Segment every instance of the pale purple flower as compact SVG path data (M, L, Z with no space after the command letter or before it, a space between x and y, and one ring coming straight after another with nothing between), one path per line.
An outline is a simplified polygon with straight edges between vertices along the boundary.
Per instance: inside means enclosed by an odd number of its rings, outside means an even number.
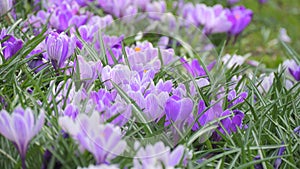
M225 66L229 69L234 67L235 66L240 66L246 61L247 57L245 57L238 55L235 54L233 55L226 54L222 59L223 62Z
M107 13L111 14L117 17L117 18L121 18L125 16L132 15L136 14L138 11L137 6L135 6L132 2L132 0L109 0L111 1L103 0L98 0L98 3L103 10Z
M68 37L65 33L61 33L59 34L55 32L51 32L47 37L45 43L46 41L47 51L48 57L52 63L53 66L56 70L65 66L65 62L73 53L76 45L75 38L76 37Z
M59 124L63 130L69 133L73 139L77 141L80 147L79 147L81 151L87 150L93 154L97 164L109 163L112 159L121 154L125 151L126 147L126 142L122 138L122 134L120 128L109 123L105 124L100 123L101 119L98 112L94 112L90 117L85 114L79 114L74 121L71 117L64 116L59 118Z
M83 86L87 89L98 77L98 75L100 75L102 69L102 65L101 61L95 62L91 61L87 62L82 56L77 56L78 62L79 67L77 69L77 63L74 69L77 73L79 73L80 80L83 84ZM79 72L77 72L78 69Z
M279 35L279 39L283 41L283 42L290 43L291 42L291 38L288 36L287 31L285 28L280 28Z
M170 120L174 122L182 122L186 120L192 112L193 108L193 101L189 98L181 98L175 95L172 95L167 101L165 107L166 114L169 120Z
M41 129L44 123L45 114L42 110L39 115L35 120L34 114L30 108L26 108L25 110L21 107L19 107L15 108L15 109L11 115L9 115L7 111L3 110L0 113L0 133L4 136L9 140L13 142L17 148L21 157L22 163L22 167L25 168L25 158L27 149L30 142L33 137L38 134L38 133Z
M265 74L261 74L260 77L261 80L260 83L257 84L259 84L258 89L260 93L265 93L263 92L267 93L270 89L273 84L273 81L275 77L274 73L269 74L268 76Z
M286 60L285 62L284 60L283 66L287 69L291 76L292 75L296 81L300 81L300 66L293 60Z
M247 9L243 6L237 6L235 7L234 7L229 11L227 13L228 20L232 23L232 25L229 31L229 35L236 36L237 36L248 26L252 19L253 13L251 10Z
M6 13L11 9L13 4L12 5L12 0L0 0L0 16L4 15Z
M207 7L206 5L202 4L198 4L195 6L194 15L194 19L197 26L199 25L203 25L204 26L203 33L206 34L219 33L228 32L232 26L232 24L228 19L226 15L226 10L220 5L219 4L212 7Z
M155 1L151 3L149 3L146 7L146 11L148 14L149 18L153 19L154 20L160 20L160 19L162 15L166 10L166 5L165 1Z
M190 93L193 97L197 92L197 88L201 88L210 84L210 82L205 78L199 78L201 79L196 79L195 81L197 85L195 86L193 81L190 82Z
M144 169L153 168L157 169L170 168L175 168L175 166L179 164L181 160L184 156L184 150L185 148L181 145L177 146L172 152L169 147L165 146L162 142L157 142L156 144L152 145L148 144L145 148L142 147L138 149L137 153L134 158L133 162L134 166L133 168L136 169Z
M219 118L223 112L222 105L222 103L220 102L216 102L218 103L212 102L211 106L212 105L209 109L205 111L206 107L205 102L202 100L200 100L198 106L198 116L200 116L200 117L193 127L193 130L197 130L201 127L197 124L199 123L202 127L203 126L210 122Z

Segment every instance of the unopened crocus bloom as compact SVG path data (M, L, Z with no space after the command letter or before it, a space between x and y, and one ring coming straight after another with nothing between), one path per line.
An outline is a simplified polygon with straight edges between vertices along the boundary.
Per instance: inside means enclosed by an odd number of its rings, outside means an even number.
M232 23L232 25L229 31L229 35L233 36L237 36L248 26L252 19L253 13L251 10L247 9L243 6L237 6L231 9L231 10L227 12L227 16L228 20Z
M143 147L138 149L137 153L134 158L133 162L134 166L133 168L136 169L146 169L150 168L161 169L165 168L169 169L171 168L175 168L175 166L179 164L184 155L184 147L181 145L177 146L172 152L169 147L165 146L162 142L158 142L154 145L152 145L148 144L144 149Z
M273 84L274 79L275 77L274 73L269 74L268 76L265 74L261 74L260 77L261 78L261 82L258 87L259 92L262 93L266 92L267 93L270 89Z
M280 157L276 159L274 165L274 169L279 169L280 165L281 165L282 161L281 157ZM281 146L283 147L279 148L277 156L282 156L285 151L286 147L285 146ZM284 144L284 142L281 143Z
M291 38L288 36L287 31L285 28L280 28L279 35L279 39L283 41L283 42L290 43L291 42Z
M0 16L1 16L8 12L12 7L12 0L0 0Z
M52 63L53 66L56 70L65 66L65 62L73 53L76 45L75 38L76 37L68 37L65 33L61 33L59 34L55 32L50 32L46 39L46 44L48 57Z
M18 150L22 161L22 169L26 168L25 163L25 158L27 149L31 139L40 131L44 123L44 120L45 116L43 111L41 111L41 112L37 119L34 118L34 114L30 108L26 108L25 110L21 107L17 107L10 116L7 111L3 110L0 113L0 133L8 139L14 143Z
M91 116L84 114L80 114L73 120L72 118L65 116L59 118L59 124L63 130L69 133L71 137L79 143L80 149L82 151L87 150L93 154L97 164L109 163L112 159L124 152L126 147L126 142L122 138L122 134L120 128L109 123L105 124L100 123L101 119L98 112L93 112Z

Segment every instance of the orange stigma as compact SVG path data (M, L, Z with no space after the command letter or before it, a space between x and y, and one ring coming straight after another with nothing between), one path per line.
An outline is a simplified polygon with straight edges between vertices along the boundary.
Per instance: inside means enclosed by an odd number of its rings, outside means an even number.
M135 50L137 52L141 51L141 48L139 47L135 47L134 51Z

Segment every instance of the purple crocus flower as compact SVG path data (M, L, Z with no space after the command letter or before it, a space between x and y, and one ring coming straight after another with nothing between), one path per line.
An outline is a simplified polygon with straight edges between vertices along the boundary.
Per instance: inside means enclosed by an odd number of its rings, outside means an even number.
M34 118L34 114L30 108L25 109L25 110L21 107L17 107L11 115L9 115L7 111L3 110L0 113L0 133L8 139L14 143L18 150L22 161L22 169L26 168L25 163L25 158L27 149L31 139L40 131L44 123L44 119L45 115L43 111L41 111L41 112L37 119Z
M204 76L206 75L206 73L203 67L202 67L197 59L193 59L190 64L183 58L180 58L180 60L183 65L187 71L195 77ZM216 62L214 61L215 62L211 62L207 67L208 72L209 71L212 70Z
M117 17L118 18L122 18L123 16L132 15L136 14L138 11L137 6L134 5L131 0L113 0L109 1L105 0L98 0L98 2L100 6L104 11Z
M181 122L187 119L192 112L193 108L193 102L191 99L187 98L181 98L175 95L172 95L167 101L165 107L166 114L169 120L171 120L174 122Z
M224 119L221 120L221 123L223 127L219 126L218 129L222 134L225 134L224 128L229 135L233 132L237 132L237 127L241 128L243 127L242 122L244 117L244 113L238 110L230 111L231 110L227 110L223 112L220 117L228 116L229 115L233 114L233 117L228 117ZM213 135L214 140L220 140L221 138L221 136L215 132Z
M165 1L155 1L151 3L149 3L146 7L146 12L148 12L148 15L150 19L156 20L160 20L160 19L162 15L166 10L166 5Z
M221 33L229 31L232 26L232 24L228 19L226 15L226 10L220 5L219 4L212 7L207 7L206 5L202 4L197 4L195 8L193 16L196 24L197 26L202 25L204 26L203 32L204 34Z
M248 26L252 19L253 13L251 10L247 9L243 6L235 6L237 7L233 7L230 11L227 12L227 16L228 20L232 23L232 25L229 31L229 35L233 36L237 36Z
M247 92L243 92L238 95L237 95L235 90L231 90L228 94L228 97L227 98L230 103L228 106L228 108L230 108L234 106L235 105L240 104L238 103L243 103L246 98L247 98L248 94Z
M278 157L275 161L274 165L274 169L279 169L280 165L281 165L282 161L281 157L279 159ZM281 149L280 147L277 155L278 156L282 156L286 148L284 147L286 146L282 146ZM284 142L281 143L284 144Z
M22 40L17 39L12 35L8 35L7 36L5 28L1 32L0 37L0 41L4 40L5 41L1 43L0 46L2 46L3 50L3 55L6 60L10 58L14 55L22 48L23 44Z
M126 147L126 142L122 138L122 134L120 128L109 123L105 124L100 123L101 119L98 112L94 112L90 117L85 114L79 114L74 121L71 117L64 116L59 118L59 124L62 128L64 130L69 133L71 137L79 143L81 151L87 150L93 154L97 164L109 163L112 159L124 152Z
M166 168L175 168L175 166L179 164L182 158L183 160L184 156L184 150L185 148L181 145L177 146L172 152L169 147L165 146L162 142L157 142L156 144L152 145L148 144L145 148L142 147L138 149L138 147L139 146L135 146L138 150L137 153L134 158L133 162L134 166L133 168L136 169L140 169L155 168L159 169Z
M0 0L0 16L1 16L8 12L12 7L12 0Z
M283 66L287 71L287 73L292 75L296 81L300 81L300 66L293 60L286 60L285 62L284 60Z
M47 52L48 56L48 57L52 63L53 66L56 70L65 66L65 61L73 54L76 44L75 37L68 37L65 33L61 33L59 34L55 32L50 32L46 39Z
M79 71L80 72L76 72L80 74L79 75L80 79L83 84L83 85L86 89L96 80L98 76L101 72L102 68L102 64L101 61L96 62L88 61L90 62L85 61L83 57L81 56L77 56L79 68L78 67ZM74 69L77 71L77 63Z

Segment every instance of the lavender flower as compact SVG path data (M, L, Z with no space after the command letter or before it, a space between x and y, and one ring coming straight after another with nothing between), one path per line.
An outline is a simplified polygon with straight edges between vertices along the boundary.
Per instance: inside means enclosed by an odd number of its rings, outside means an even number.
M180 59L180 60L186 70L195 77L204 76L206 75L206 73L203 67L202 67L197 59L193 59L191 63L190 64L183 58ZM211 62L207 67L208 72L209 71L212 70L216 62L214 61L215 62Z
M0 133L8 139L14 143L18 150L21 157L22 163L22 169L26 168L25 163L25 158L27 149L31 139L40 131L44 123L44 118L45 114L42 110L41 112L37 119L34 118L34 114L30 108L26 108L25 110L21 107L17 107L12 114L13 115L9 115L7 111L3 110L0 113Z
M1 16L8 12L12 7L12 0L0 0L0 16Z
M55 32L50 32L46 39L47 52L48 56L48 57L51 61L53 66L56 70L65 66L65 61L73 54L75 47L75 37L69 37L64 33L59 34Z
M101 61L95 62L91 62L93 61L86 62L83 57L79 56L77 56L79 69L79 72L76 73L79 73L80 79L83 84L83 86L87 89L97 78L100 73L101 73L102 67ZM75 71L77 71L77 64L75 67Z
M230 108L234 106L235 105L240 104L238 103L243 103L246 98L247 98L248 94L247 92L243 92L238 95L237 95L235 90L231 90L228 94L228 98L227 96L228 102L232 102L228 105L228 108Z
M147 5L146 10L147 13L148 11L149 18L156 20L160 20L160 19L162 15L166 10L166 5L165 1L155 1Z
M293 67L289 67L288 69L290 73L294 78L296 81L300 81L300 66L296 65L298 66Z
M181 98L175 95L172 95L167 101L165 107L166 114L169 120L171 120L174 122L181 122L187 119L192 112L193 108L193 102L191 99L187 98Z
M245 57L238 55L235 54L231 56L232 55L226 54L222 59L223 63L225 64L228 69L233 68L235 66L239 66L241 65L246 61L247 57Z
M279 35L279 39L283 41L283 42L290 43L291 42L291 38L288 36L287 31L285 28L280 28Z
M122 138L122 134L120 128L109 123L107 124L101 124L100 122L101 120L97 112L93 112L93 113L90 117L85 114L79 114L74 121L71 117L64 116L59 118L59 123L63 130L64 130L70 134L72 138L78 142L80 146L81 151L87 150L93 154L97 164L109 163L111 159L112 159L124 152L126 147L126 142Z
M184 147L181 145L177 146L172 152L169 147L164 146L163 142L158 142L154 145L148 145L144 148L140 148L135 156L133 161L134 165L133 169L141 169L154 168L158 169L169 168L175 168L175 166L179 164L184 155Z
M265 74L261 74L260 76L261 80L262 78L261 83L259 83L258 89L260 93L267 93L270 89L273 84L274 79L275 77L274 73L269 74L268 76Z
M228 19L232 24L232 25L229 31L229 35L236 36L237 36L248 26L252 19L253 12L251 10L247 9L243 6L237 6L228 11L227 14Z
M204 26L203 32L204 34L221 33L226 32L230 30L232 26L232 23L228 19L226 15L226 12L221 5L216 5L212 7L207 7L206 5L202 4L197 4L195 8L193 16L196 24L197 26L202 25Z

